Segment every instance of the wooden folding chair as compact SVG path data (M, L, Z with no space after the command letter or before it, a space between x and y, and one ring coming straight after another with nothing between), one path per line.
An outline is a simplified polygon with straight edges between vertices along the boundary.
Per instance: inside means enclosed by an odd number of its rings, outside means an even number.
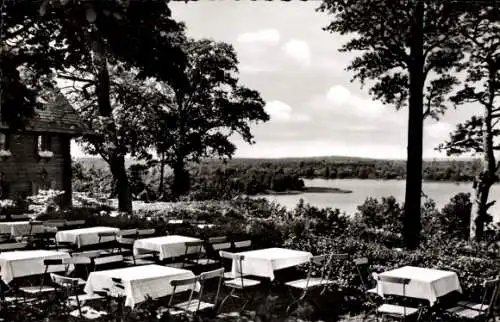
M185 250L184 255L180 256L179 261L167 264L166 266L174 268L180 268L191 267L199 265L197 262L200 258L203 248L203 241L194 241L190 242L184 242Z
M243 296L243 292L244 290L261 284L261 281L256 280L252 279L246 278L243 269L243 265L244 255L236 254L224 251L219 251L219 254L222 259L230 259L236 267L234 268L235 274L231 274L233 278L224 281L224 285L230 290L228 294L222 301L220 307L230 298L239 298ZM251 300L247 300L242 307L241 309L242 311ZM236 294L239 291L240 295Z
M128 265L145 265L156 264L158 256L158 251L145 251L139 255L135 255L133 251L133 245L136 239L123 237L118 237L117 240L118 245L124 258L124 263Z
M446 309L446 312L461 319L473 320L482 319L486 321L492 320L495 321L495 309L497 305L497 302L500 291L500 278L496 278L491 280L485 280L483 283L484 292L480 302L460 301L453 307Z
M69 309L74 307L78 308L76 310L69 312L69 315L75 317L85 319L95 319L107 314L106 312L96 310L90 307L83 307L84 301L104 299L103 297L95 294L80 294L80 282L78 279L51 273L50 275L57 291L61 292L65 300L65 306Z
M61 259L45 259L44 262L45 268L43 273L41 276L40 284L33 286L22 286L17 289L23 294L23 298L25 302L27 296L36 298L46 294L55 292L55 286L45 284L47 277L49 266L58 265L63 265Z
M110 231L106 232L99 232L98 235L98 243L99 247L100 247L104 246L108 248L111 253L116 252L114 251L119 250L119 248L117 244L117 232L113 231ZM103 241L103 240L108 237L112 238L111 240Z
M213 309L217 306L224 269L218 269L202 273L198 276L179 280L174 280L170 283L173 287L173 292L169 302L169 308L174 308L192 315L196 315L199 311L203 311L209 309ZM217 284L217 291L213 302L204 301L203 297L206 283L212 279L218 279ZM182 286L190 286L190 294L188 300L177 304L172 304L175 295L178 287ZM195 299L194 294L196 291L196 285L199 281L200 287L196 297ZM177 312L171 312L174 316Z
M340 260L348 258L348 254L324 254L322 255L313 256L310 260L307 274L305 278L289 281L284 284L292 290L297 290L301 292L299 297L295 298L292 292L292 296L294 299L291 304L287 308L287 312L289 312L293 306L304 300L311 291L315 289L322 288L321 295L326 291L327 286L334 283L334 281L329 279L330 277L332 262L335 260ZM318 268L321 272L319 277L314 277L313 274Z
M377 275L377 288L381 287L381 283L387 283L396 284L403 289L401 294L399 290L397 294L393 294L384 292L383 288L379 290L381 290L384 295L398 295L402 294L403 301L402 305L385 303L378 307L376 311L378 317L380 314L383 318L387 316L405 321L407 317L411 317L417 315L417 321L419 320L422 312L422 307L417 308L406 306L406 287L411 281L411 279L380 275Z

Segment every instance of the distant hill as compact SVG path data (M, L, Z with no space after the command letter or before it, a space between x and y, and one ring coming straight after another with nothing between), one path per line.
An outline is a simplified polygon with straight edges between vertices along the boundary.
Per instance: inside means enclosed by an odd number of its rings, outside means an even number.
M382 162L389 162L399 164L405 163L405 160L397 159L385 159L369 158L346 156L318 156L314 157L300 157L278 158L234 158L228 161L228 163L233 164L250 163L248 164L267 162L276 162L285 161L289 162L314 161L324 161L328 163L359 163ZM75 161L79 162L86 167L92 167L100 169L107 169L108 165L102 158L96 157L85 157L83 158L75 158ZM427 159L423 162L436 162L441 163L444 165L456 162L465 162L477 160L477 158L464 158L448 159L444 158L440 159ZM142 162L131 158L125 158L125 164L127 168L132 164ZM205 159L203 163L221 163L219 159L214 158L212 159Z

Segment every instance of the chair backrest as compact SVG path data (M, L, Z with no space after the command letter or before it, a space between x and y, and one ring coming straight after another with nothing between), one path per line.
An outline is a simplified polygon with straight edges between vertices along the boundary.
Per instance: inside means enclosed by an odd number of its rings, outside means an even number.
M97 266L104 265L115 263L121 263L125 260L124 259L123 255L119 254L121 255L113 255L97 257L93 259L94 263L94 270Z
M14 214L10 216L12 220L17 220L30 219L30 217L26 214Z
M66 221L66 225L64 226L81 226L85 224L87 222L84 220L69 220L71 221Z
M252 245L252 241L250 240L243 240L241 241L234 241L233 243L234 247L237 251L239 249L243 249L250 248Z
M28 243L26 242L18 242L14 243L0 243L0 252L16 250L24 249L27 247Z
M43 225L49 227L54 227L58 228L66 226L66 221L64 220L47 220L43 222Z
M118 233L114 231L108 231L106 232L99 232L98 235L100 237L116 237Z
M227 250L231 249L231 243L229 242L222 242L220 243L212 243L211 246L215 251L223 250Z
M137 232L137 236L147 236L154 235L156 231L154 228L149 228L151 229L138 229Z
M220 290L224 276L224 268L221 268L217 269L201 273L199 276L200 284L199 299L200 301L202 296L205 288L205 282L208 280L217 278L218 279L217 284L217 289L216 294L214 299L214 303L218 303L219 293L220 295ZM198 305L200 304L199 302ZM198 308L199 310L199 305Z
M215 278L223 278L224 272L224 268L220 268L218 269L217 269L201 273L199 277L200 279L200 281L204 281Z
M133 246L135 239L133 238L127 237L123 237L119 236L118 238L117 236L117 240L120 245L127 246Z
M355 265L359 266L364 265L368 265L369 261L367 257L361 257L359 258L354 258L353 261Z
M58 285L64 288L75 288L79 286L79 279L77 278L73 278L53 273L50 273L51 280L57 285Z
M62 257L61 259L45 259L43 262L45 266L63 265L64 265Z
M225 251L219 251L219 254L221 258L223 258L235 260L244 260L244 255L237 254Z
M367 274L367 269L369 266L369 259L366 257L360 257L358 258L354 258L353 261L354 265L355 263L355 267L360 279L361 285L365 291L368 290L367 281L368 277Z
M118 237L123 237L127 236L128 237L133 236L134 238L137 234L137 229L126 229L124 230L120 230L117 234Z
M27 235L32 235L33 231L33 227L38 226L42 226L43 224L43 222L41 221L36 221L34 220L29 222L29 227L30 225L29 231Z
M212 244L216 244L223 243L227 241L227 236L219 236L217 237L209 237L208 239L208 243Z
M500 277L489 280L485 280L483 284L484 292L482 297L480 310L482 311L485 306L488 305L488 316L490 316L496 307L496 305L500 291Z
M182 286L186 286L189 288L190 292L189 297L187 303L188 303L187 307L191 307L190 306L193 300L193 295L196 289L196 286L199 280L199 276L195 276L193 277L175 280L173 280L170 282L173 288L172 294L170 297L168 306L172 308L172 303L178 289L178 287ZM200 298L199 297L198 301L198 305L199 303ZM197 294L200 296L201 292Z
M100 244L103 238L108 237L113 237L115 241L118 233L115 231L108 231L106 232L99 232L98 235L99 238L98 243Z
M203 241L199 240L201 241L197 241L185 242L186 251L186 255L192 253L197 254L201 253L203 246ZM192 250L194 251L189 251Z
M406 295L406 285L408 285L411 281L411 279L391 276L382 275L378 274L379 275L376 275L377 280L379 283L382 282L401 285L402 289L402 296L405 297ZM396 291L396 294L387 293L383 292L384 294L391 295L400 295L399 291Z
M74 257L82 257L95 258L100 256L105 252L102 250L94 250L90 251L76 252L71 253L71 256Z
M63 258L62 261L64 264L73 265L89 265L92 263L92 259L90 257L82 256L77 256L75 257L71 257Z
M194 276L196 277L192 277L183 279L173 280L171 281L171 285L174 287L182 286L193 285L199 280L199 276Z

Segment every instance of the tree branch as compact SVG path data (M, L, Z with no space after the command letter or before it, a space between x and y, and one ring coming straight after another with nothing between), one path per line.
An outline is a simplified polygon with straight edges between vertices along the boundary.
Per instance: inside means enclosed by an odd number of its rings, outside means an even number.
M76 76L68 75L59 74L58 77L65 79L76 81L84 82L88 83L95 84L95 82L94 80L84 79L86 78L81 78Z

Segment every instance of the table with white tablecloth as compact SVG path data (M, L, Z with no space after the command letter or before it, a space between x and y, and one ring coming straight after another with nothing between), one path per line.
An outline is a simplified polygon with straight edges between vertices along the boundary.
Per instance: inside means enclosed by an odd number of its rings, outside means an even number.
M31 234L36 234L46 232L54 232L58 229L54 227L50 227L42 225L33 225L31 228L30 221L14 221L12 222L0 222L0 234L9 234L13 237L21 237L27 235L31 232Z
M170 235L168 236L155 237L149 238L139 239L134 242L133 249L135 255L139 255L145 252L154 251L159 253L159 258L160 260L177 257L184 255L186 251L185 242L198 242L202 240L198 238L176 235ZM188 254L197 252L197 247L192 247L188 250ZM202 246L201 250L203 253L204 249Z
M310 252L286 249L282 248L268 248L266 249L255 250L237 253L237 254L245 256L242 262L242 269L244 275L251 275L270 278L269 279L274 281L274 271L307 263L312 258L312 254ZM234 260L232 264L232 273L236 276L241 270L240 270L238 261Z
M119 228L98 226L96 227L92 227L77 229L66 230L60 231L56 233L56 241L60 243L63 242L67 243L71 243L75 245L79 248L83 246L99 244L99 233L113 232L117 233L121 230L117 229ZM115 236L106 236L101 238L101 242L107 242L115 240Z
M170 281L195 277L194 273L188 270L168 267L157 265L145 265L125 268L108 270L93 272L89 275L84 290L85 293L92 294L96 291L107 291L109 295L114 297L125 296L125 306L133 307L137 304L142 302L148 297L155 299L173 294L173 287ZM180 286L176 289L176 293L192 289L192 285ZM116 286L116 282L111 279L120 279L122 288ZM195 287L199 289L199 283Z
M385 272L380 274L380 276L385 276L410 279L410 283L404 286L405 296L420 299L428 300L431 306L435 304L438 298L456 291L461 293L462 291L458 277L455 272L426 268L409 266L405 266L400 268ZM377 293L382 296L386 294L403 296L403 286L399 284L378 281L377 286Z
M0 254L0 273L3 281L7 283L11 282L14 278L28 276L43 274L45 270L44 260L49 259L61 259L70 257L69 253L47 250L21 250L19 251L4 252ZM60 272L66 270L66 265L50 265L48 271L49 272ZM69 271L73 270L74 266L69 264Z

